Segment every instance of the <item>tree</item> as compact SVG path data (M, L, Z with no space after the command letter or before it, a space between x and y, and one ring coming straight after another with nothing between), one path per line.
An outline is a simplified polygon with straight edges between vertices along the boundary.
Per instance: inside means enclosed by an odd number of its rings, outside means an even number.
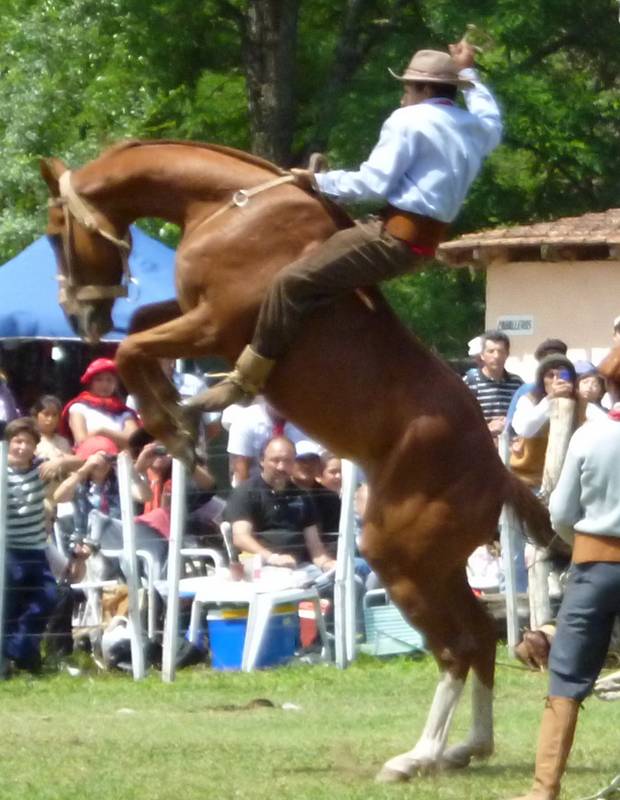
M44 229L45 191L38 177L38 157L56 154L78 166L113 141L129 137L199 139L250 149L286 165L301 163L312 150L325 150L335 166L359 165L376 141L381 122L398 102L400 87L388 76L387 67L402 68L416 49L427 46L441 48L460 37L472 21L483 34L482 68L505 108L505 142L492 156L473 189L453 232L608 208L616 203L620 156L618 120L620 108L617 0L398 0L198 0L190 5L184 0L112 0L104 4L90 0L5 0L0 13L0 64L0 130L4 154L0 185L0 255L5 261ZM445 348L476 333L481 323L481 281L443 270L435 276L400 282L389 289L396 305L408 309L424 339ZM478 317L423 312L429 302L438 304L443 296L477 311ZM147 226L174 245L177 231L156 221ZM437 331L436 318L448 326L445 335Z

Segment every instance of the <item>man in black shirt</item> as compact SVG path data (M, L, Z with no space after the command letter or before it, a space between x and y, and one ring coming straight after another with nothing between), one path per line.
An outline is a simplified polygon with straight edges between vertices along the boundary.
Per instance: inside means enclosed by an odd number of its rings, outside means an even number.
M315 506L309 493L295 487L290 478L295 460L295 447L287 437L276 437L268 442L260 459L261 474L246 481L234 489L229 497L225 513L226 518L232 525L233 541L238 550L260 555L266 565L294 568L301 564L311 562L325 572L335 569L335 561L328 556L321 541L317 524L317 514Z

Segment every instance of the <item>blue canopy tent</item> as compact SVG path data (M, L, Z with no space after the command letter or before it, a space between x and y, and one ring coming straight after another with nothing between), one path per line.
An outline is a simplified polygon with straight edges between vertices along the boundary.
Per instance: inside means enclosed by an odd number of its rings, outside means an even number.
M16 339L77 340L76 336L58 303L58 288L56 258L48 239L44 235L0 268L0 340ZM149 236L136 227L131 226L132 249L129 259L130 270L136 282L130 285L128 298L116 300L113 312L114 329L104 337L106 341L118 341L126 335L131 316L139 306L175 298L174 267L175 251Z

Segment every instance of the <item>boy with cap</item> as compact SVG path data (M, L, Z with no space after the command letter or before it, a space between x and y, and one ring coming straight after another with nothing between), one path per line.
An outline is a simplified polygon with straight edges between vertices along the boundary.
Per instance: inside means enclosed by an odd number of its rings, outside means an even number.
M274 365L293 343L305 314L339 294L375 284L421 267L425 261L433 258L437 246L446 236L448 225L456 216L485 158L500 142L502 127L500 111L489 90L480 81L474 67L474 48L463 41L449 47L450 53L428 50L417 51L403 75L391 74L405 85L400 108L393 112L382 127L379 141L365 163L355 172L338 170L315 174L305 170L293 170L299 186L338 200L356 202L369 200L385 204L380 219L373 219L336 232L321 246L283 270L274 281L262 305L252 344L244 349L232 372L219 384L191 402L206 410L216 410L236 402L246 402L262 389ZM455 104L458 88L463 90L467 111Z

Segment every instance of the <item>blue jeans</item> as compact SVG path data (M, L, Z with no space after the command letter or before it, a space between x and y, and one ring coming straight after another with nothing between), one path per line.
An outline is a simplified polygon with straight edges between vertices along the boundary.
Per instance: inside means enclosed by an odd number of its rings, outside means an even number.
M609 645L615 617L620 611L620 563L593 562L571 566L569 580L558 617L556 632L550 652L549 667L550 676L549 691L550 696L561 696L581 701L589 694L604 664Z
M58 600L57 585L49 567L46 552L42 550L7 548L6 555L6 594L5 607L6 611L3 650L6 657L27 664L38 660L40 641L52 611Z

